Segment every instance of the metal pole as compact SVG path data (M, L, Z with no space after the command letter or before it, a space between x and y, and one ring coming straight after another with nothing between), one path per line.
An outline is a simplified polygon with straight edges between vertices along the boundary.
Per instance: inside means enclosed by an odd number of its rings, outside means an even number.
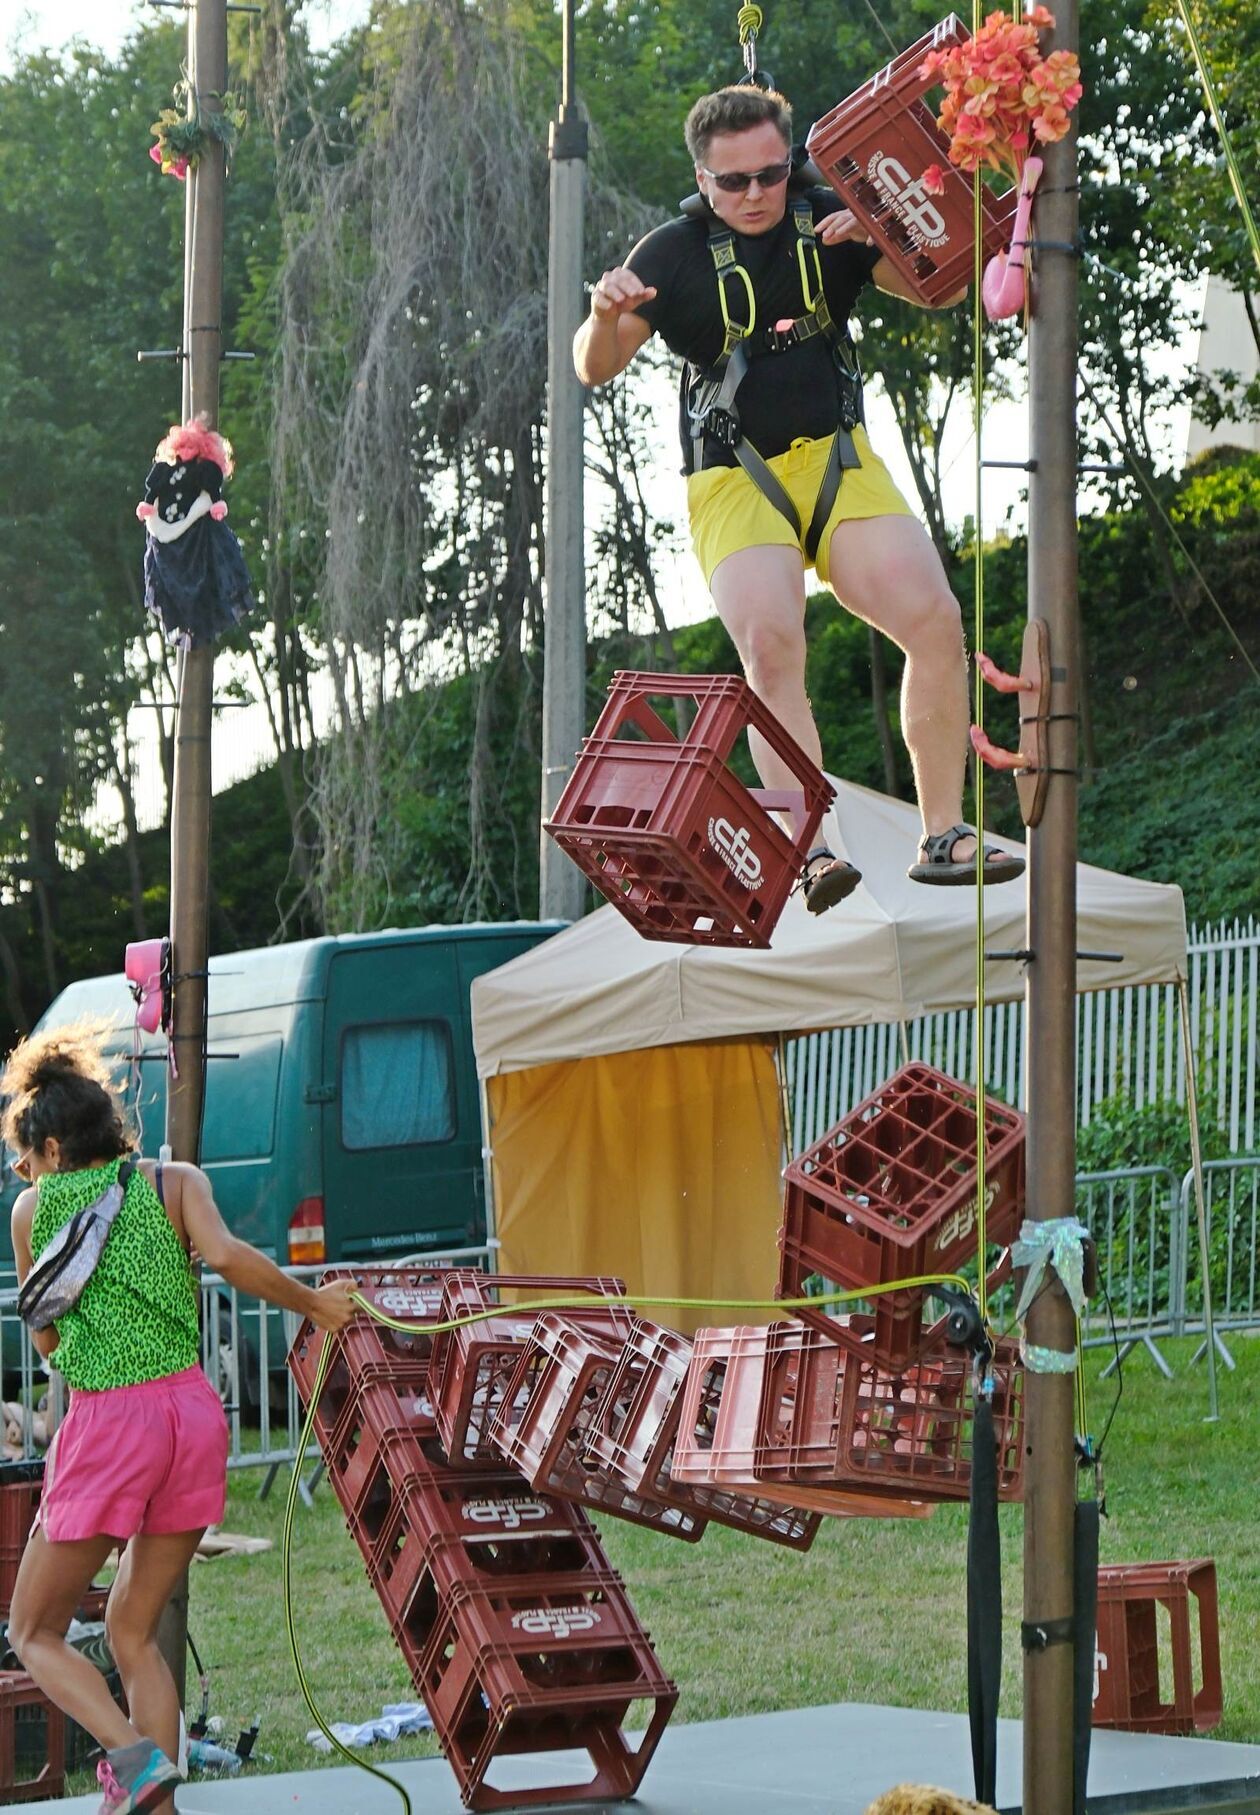
M1067 139L1045 151L1045 178L1036 203L1033 305L1029 336L1030 439L1029 536L1029 612L1049 625L1052 672L1049 735L1049 783L1043 818L1029 834L1028 945L1035 955L1028 969L1028 1098L1027 1143L1028 1216L1037 1222L1074 1215L1076 1083L1075 1044L1078 680L1076 665L1077 533L1077 363L1078 217L1075 128ZM1026 1379L1025 1621L1036 1625L1072 1615L1076 1482L1073 1376L1029 1372ZM1074 1645L1060 1642L1025 1652L1023 1714L1023 1815L1071 1815L1074 1804L1073 1745ZM1028 1313L1028 1343L1067 1353L1076 1347L1075 1315L1056 1276ZM1058 0L1052 47L1076 50L1078 42L1078 0Z
M170 1040L175 1062L168 1079L166 1142L176 1160L199 1161L204 1093L211 786L210 744L214 651L208 647L183 652L179 665L171 820L171 930L174 989ZM212 427L218 419L225 170L224 147L212 140L187 179L182 418L205 412ZM197 0L188 17L188 77L201 112L217 111L227 84L226 0ZM187 1575L164 1612L158 1639L183 1701L186 1681Z
M550 201L548 312L548 464L546 488L545 652L544 657L541 808L543 820L550 815L568 778L585 726L585 669L586 651L583 502L583 390L574 371L571 347L582 318L583 223L588 129L574 97L575 61L573 0L566 0L563 23L562 99L549 133ZM540 916L579 919L584 909L585 883L581 873L544 832L540 844Z

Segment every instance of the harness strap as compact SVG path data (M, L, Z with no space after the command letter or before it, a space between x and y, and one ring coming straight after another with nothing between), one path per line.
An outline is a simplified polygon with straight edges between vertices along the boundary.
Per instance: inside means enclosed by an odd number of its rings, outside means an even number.
M811 564L815 561L822 534L834 506L845 470L861 467L851 432L839 426L834 433L826 467L819 488L804 545L806 554Z
M747 345L756 331L756 302L750 275L738 261L733 230L711 217L708 228L709 246L715 269L723 327L723 345L710 379L701 383L687 408L692 430L692 471L703 471L705 435L728 447L755 485L785 519L799 542L802 519L791 497L757 449L742 434L735 397L750 365ZM847 338L837 331L826 301L811 207L807 196L796 196L791 202L804 313L785 328L770 327L764 336L771 351L781 351L821 334L826 339L847 386L861 385L856 356L850 359ZM813 563L845 471L861 466L850 430L861 418L860 400L843 407L803 544L808 560ZM732 315L732 286L736 294L746 306Z

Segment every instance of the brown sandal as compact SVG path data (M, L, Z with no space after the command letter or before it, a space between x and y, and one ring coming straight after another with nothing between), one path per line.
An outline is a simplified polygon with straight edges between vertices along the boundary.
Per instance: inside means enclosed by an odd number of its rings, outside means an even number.
M974 886L977 879L977 864L975 856L964 862L956 862L952 855L956 844L966 838L976 837L975 828L958 823L939 834L924 834L919 846L921 860L910 867L907 873L911 880L934 886ZM985 886L1015 880L1025 871L1024 861L993 846L984 845L983 882Z
M847 860L839 859L826 847L819 847L809 853L802 873L801 888L808 911L815 915L823 913L849 896L861 882L861 873ZM812 866L825 863L825 867L816 868Z

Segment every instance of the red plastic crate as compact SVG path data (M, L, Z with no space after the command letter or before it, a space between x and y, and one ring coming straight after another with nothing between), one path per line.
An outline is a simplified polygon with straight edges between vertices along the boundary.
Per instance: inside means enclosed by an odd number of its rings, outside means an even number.
M849 1290L953 1270L976 1255L976 1095L972 1088L926 1065L907 1064L787 1167L783 1223L780 1232L780 1297L799 1297L804 1280L814 1273ZM1006 1243L1016 1235L1024 1213L1024 1117L992 1097L985 1097L986 1230L989 1243ZM909 1287L905 1292L881 1293L873 1300L871 1346L879 1359L894 1368L910 1361L921 1349L923 1290ZM794 1315L843 1341L845 1331L823 1310L800 1309Z
M490 1428L505 1399L522 1352L532 1332L537 1314L526 1302L518 1308L502 1303L501 1292L527 1291L533 1299L561 1296L591 1297L591 1309L577 1306L565 1313L574 1324L625 1339L634 1317L627 1306L602 1302L624 1297L625 1283L616 1278L488 1275L454 1270L445 1281L442 1312L443 1322L500 1307L501 1314L442 1332L435 1341L432 1362L432 1394L438 1429L452 1467L501 1465L499 1454L490 1439Z
M1151 1564L1105 1566L1099 1569L1093 1726L1184 1735L1214 1729L1222 1720L1223 1704L1216 1569L1211 1559ZM1168 1617L1166 1664L1171 1663L1172 1683L1162 1671L1158 1609L1162 1606ZM1198 1611L1197 1647L1191 1621L1192 1607Z
M932 85L921 72L928 52L965 43L971 34L953 14L815 123L806 140L810 156L922 303L935 307L966 288L974 273L974 210L972 180L949 161L949 140L936 123L934 108L924 99ZM982 184L983 243L986 256L1008 248L1017 199L1014 188L1000 197ZM941 196L929 196L922 184L923 173L934 163L944 172L945 188Z
M433 1626L450 1596L459 1588L491 1590L505 1581L583 1574L605 1575L610 1567L593 1527L574 1508L559 1500L539 1503L546 1509L545 1529L524 1535L519 1528L504 1536L478 1532L458 1538L442 1529L442 1508L434 1506L435 1489L426 1483L398 1494L366 1559L368 1574L410 1664L422 1665ZM510 1494L512 1482L503 1485Z
M358 1403L352 1402L323 1451L328 1481L340 1503L352 1533L365 1551L370 1549L401 1485L447 1472L446 1457L435 1434L399 1429L379 1434L363 1421Z
M0 1803L6 1805L59 1799L65 1795L65 1718L60 1709L48 1700L29 1675L20 1671L0 1671ZM26 1765L20 1782L17 1775L19 1757L27 1751L20 1741L38 1726L42 1727L37 1750L42 1762L32 1772Z
M675 1480L671 1472L693 1344L677 1333L639 1319L626 1345L608 1390L594 1417L588 1436L588 1452L605 1470L635 1491L756 1536L804 1551L810 1547L821 1523L818 1514L793 1501L789 1504L773 1489L748 1492Z
M365 1373L385 1369L416 1382L427 1368L433 1339L427 1335L396 1332L361 1313L339 1335L327 1337L306 1319L299 1327L286 1360L303 1405L309 1406L323 1343L330 1340L333 1350L313 1429L322 1445L330 1439ZM380 1269L332 1268L321 1276L321 1283L346 1276L355 1280L364 1297L390 1315L408 1322L433 1322L440 1313L443 1280L447 1266L418 1269L414 1267Z
M682 1429L671 1469L676 1480L749 1487L818 1513L839 1517L928 1517L927 1497L908 1493L893 1495L879 1483L855 1487L834 1476L802 1482L780 1470L781 1478L764 1479L757 1468L763 1449L761 1435L771 1343L777 1336L782 1345L781 1358L795 1365L797 1344L809 1334L800 1325L699 1330L685 1388ZM793 1384L791 1369L784 1385L790 1390Z
M644 938L720 946L766 947L834 794L825 778L740 677L668 675L617 671L593 733L583 741L572 774L545 829ZM773 792L747 789L727 765L737 739L749 728L756 729L796 777L800 789ZM695 700L697 715L681 740L654 709L650 700L664 697ZM787 808L796 815L796 837L789 837L771 813Z
M676 1687L663 1673L616 1576L595 1583L583 1576L568 1584L552 1580L544 1590L522 1583L491 1594L459 1594L417 1683L468 1807L477 1810L630 1799L635 1793L678 1697ZM495 1759L505 1755L576 1748L588 1754L593 1772L588 1781L505 1791L485 1783ZM644 1700L653 1702L650 1724L636 1746L622 1724L631 1705Z
M597 1510L694 1542L702 1536L706 1521L697 1513L634 1493L623 1482L586 1458L587 1436L620 1359L623 1343L608 1341L553 1312L539 1315L489 1435L502 1456L540 1491L559 1493Z
M840 1400L797 1404L794 1437L816 1453L818 1443L831 1444L833 1481L868 1491L895 1491L923 1501L964 1499L969 1496L974 1405L971 1356L945 1346L937 1328L922 1359L903 1369L888 1369L874 1355L858 1350L845 1353ZM1023 1371L1016 1340L1000 1339L990 1366L999 1500L1019 1500L1023 1489Z

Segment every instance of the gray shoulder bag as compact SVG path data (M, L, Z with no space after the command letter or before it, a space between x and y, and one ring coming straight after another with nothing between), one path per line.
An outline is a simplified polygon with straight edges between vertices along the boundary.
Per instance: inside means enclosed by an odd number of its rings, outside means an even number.
M120 1166L117 1181L109 1185L99 1198L73 1214L48 1244L24 1281L18 1297L18 1313L34 1332L48 1328L76 1305L96 1267L124 1199L127 1184L135 1169L133 1162L125 1159Z

